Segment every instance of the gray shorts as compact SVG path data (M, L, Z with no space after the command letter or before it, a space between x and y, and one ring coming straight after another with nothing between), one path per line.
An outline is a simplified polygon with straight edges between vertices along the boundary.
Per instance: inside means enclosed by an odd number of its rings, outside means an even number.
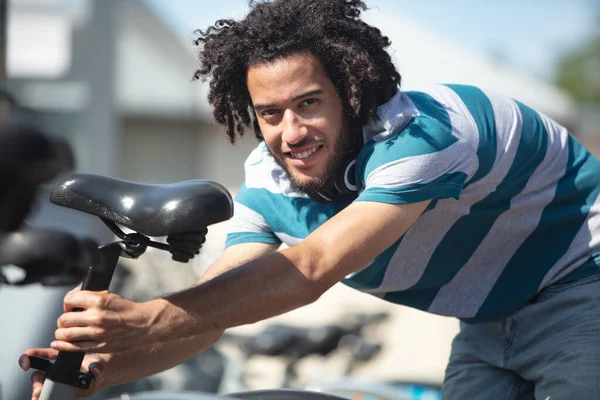
M461 330L453 342L442 395L443 400L481 399L486 400L577 400L600 399L600 275L595 275L568 283L551 286L544 290L529 304L511 316L496 322L470 325L461 322Z

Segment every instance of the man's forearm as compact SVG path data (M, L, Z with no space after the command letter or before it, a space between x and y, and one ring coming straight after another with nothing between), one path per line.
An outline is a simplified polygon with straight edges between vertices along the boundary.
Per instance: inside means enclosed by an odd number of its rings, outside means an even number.
M252 323L287 312L315 301L327 288L316 281L308 272L312 267L298 265L311 259L310 255L302 254L290 248L285 252L278 252L249 262L237 268L233 269L197 286L161 299L153 300L149 307L154 308L155 322L151 325L149 334L153 337L153 341L170 340L213 330L224 330L231 327Z
M164 371L184 362L215 343L223 333L216 331L205 334L152 345L132 351L113 354L100 355L106 362L99 385L102 389L128 382Z

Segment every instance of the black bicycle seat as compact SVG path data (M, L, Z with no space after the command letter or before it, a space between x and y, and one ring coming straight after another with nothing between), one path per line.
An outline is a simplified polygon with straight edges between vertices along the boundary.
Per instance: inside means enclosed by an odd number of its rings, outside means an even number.
M206 180L192 180L169 184L142 184L94 174L75 173L65 176L58 181L51 192L50 201L57 205L81 211L124 226L144 235L157 237L202 230L210 225L230 219L233 213L233 201L229 192L221 185L215 182Z

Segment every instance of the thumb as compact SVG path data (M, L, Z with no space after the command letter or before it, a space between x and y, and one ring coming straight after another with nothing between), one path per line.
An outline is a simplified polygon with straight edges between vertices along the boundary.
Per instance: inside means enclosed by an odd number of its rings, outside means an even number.
M91 362L88 369L91 372L95 379L98 379L102 373L104 369L104 363L102 362Z
M82 367L92 373L95 379L99 378L103 371L105 367L105 361L99 355L95 354L90 354L85 357L83 362Z

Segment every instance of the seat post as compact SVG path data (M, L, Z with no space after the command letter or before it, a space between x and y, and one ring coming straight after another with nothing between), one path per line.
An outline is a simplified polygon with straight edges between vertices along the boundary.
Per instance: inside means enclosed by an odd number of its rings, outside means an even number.
M78 388L89 388L93 380L93 375L87 371L80 371L85 352L60 352L54 363L43 362L43 360L31 357L32 366L37 365L44 365L46 372L46 382L42 389L40 400L74 400ZM109 288L119 258L122 252L121 242L117 241L99 247L94 262L89 268L87 276L82 284L82 290L101 291ZM73 311L81 311L80 308Z

